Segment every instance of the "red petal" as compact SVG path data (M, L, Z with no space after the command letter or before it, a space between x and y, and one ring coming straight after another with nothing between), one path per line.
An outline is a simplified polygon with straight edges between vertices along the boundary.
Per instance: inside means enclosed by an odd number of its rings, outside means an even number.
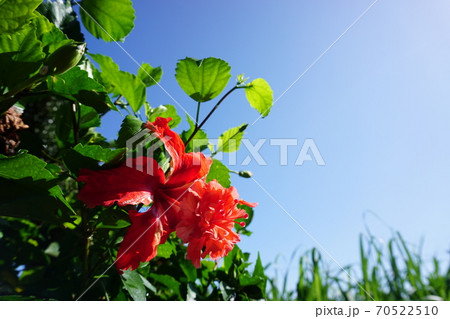
M147 158L139 158L135 159L131 159L125 164L116 168L105 170L95 171L87 169L81 169L77 181L86 183L78 194L78 198L84 202L91 208L98 205L108 206L112 205L116 202L121 206L142 204L147 205L151 204L154 192L159 186L164 183L164 174L153 159ZM150 171L149 167L156 168ZM148 174L149 171L153 174Z
M132 224L128 230L120 246L115 264L116 268L119 270L134 269L138 268L141 262L148 262L157 255L157 246L164 243L167 239L170 233L170 230L167 223L166 215L155 217L155 209L151 209L144 213L139 213L136 211L130 211L130 217Z
M178 167L170 177L166 183L166 187L176 188L185 186L189 187L194 182L198 180L206 177L209 171L210 167L212 163L212 159L208 157L201 153L188 153L183 156L181 161Z
M201 252L204 246L204 239L202 238L197 239L197 238L190 241L187 248L187 252L186 259L191 260L192 264L197 268L201 267L200 266L200 262Z
M144 126L154 133L154 135L160 139L164 143L165 148L172 158L171 163L171 171L176 170L180 164L185 153L185 146L178 134L174 132L169 128L168 123L173 119L169 118L165 118L157 117L154 122L149 122Z
M247 201L240 199L239 202L239 204L244 205L251 207L255 207L259 204L255 203L247 202Z

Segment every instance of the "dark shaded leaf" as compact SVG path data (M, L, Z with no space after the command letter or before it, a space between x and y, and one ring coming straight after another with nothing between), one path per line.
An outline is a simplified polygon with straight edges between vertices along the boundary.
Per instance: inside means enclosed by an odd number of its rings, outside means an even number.
M31 25L18 32L11 35L5 34L0 34L0 86L6 86L11 90L29 78L32 74L38 70L44 59L45 55L43 51L42 44L38 39L36 35L36 31Z
M84 37L81 31L80 24L77 18L77 14L72 9L71 1L67 0L63 2L55 1L42 2L40 6L36 9L66 35L69 38L79 42L84 42Z
M174 278L168 275L164 275L153 273L152 273L148 276L151 278L155 281L162 284L163 285L170 290L168 291L172 293L173 293L180 297L180 283Z
M88 73L78 67L74 67L66 73L56 76L48 78L47 82L49 89L53 92L72 100L83 104L95 108L98 113L104 113L111 109L117 110L118 109L114 106L102 85L97 82L88 76Z
M136 117L131 115L127 115L123 121L118 135L117 143L117 147L121 148L126 147L126 142L135 135L135 134L141 130L143 124L144 124L141 120Z

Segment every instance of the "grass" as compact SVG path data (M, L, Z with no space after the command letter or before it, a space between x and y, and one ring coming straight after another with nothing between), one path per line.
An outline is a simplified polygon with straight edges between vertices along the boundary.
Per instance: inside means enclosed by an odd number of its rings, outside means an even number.
M410 301L415 300L450 300L450 267L442 270L442 264L434 257L429 267L426 267L420 253L410 248L399 232L395 234L386 244L381 243L373 236L359 236L360 262L358 266L348 266L343 269L332 270L328 268L317 249L313 249L300 256L298 264L299 274L296 289L288 289L288 271L284 275L281 284L277 280L278 274L272 279L268 279L268 300L295 300L314 301L337 300L361 300L366 301L375 300L379 301L402 300Z

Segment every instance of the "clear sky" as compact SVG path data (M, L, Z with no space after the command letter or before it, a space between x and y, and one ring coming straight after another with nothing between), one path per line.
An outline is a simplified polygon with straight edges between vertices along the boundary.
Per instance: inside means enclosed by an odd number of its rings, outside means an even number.
M268 165L259 167L253 160L249 166L230 168L251 170L260 184L343 266L358 262L358 235L365 232L363 213L371 210L393 229L400 231L408 242L418 245L424 237L423 253L426 258L436 255L448 264L450 212L450 2L443 0L379 0L273 107L271 114L248 128L246 135L254 145L259 138L297 138L299 145L289 147L288 166L281 166L279 148L266 142L260 151ZM242 72L251 78L263 77L271 84L277 99L324 50L332 44L373 1L369 0L270 1L266 0L229 1L153 1L135 0L136 19L135 28L122 45L138 61L162 66L164 74L160 84L193 116L197 105L178 86L174 76L177 60L185 57L204 58L211 56L224 59L231 65L233 78ZM317 246L254 181L233 176L233 182L243 199L259 203L251 228L253 236L243 238L240 247L254 255L259 251L264 263L272 262L279 254L281 271L286 268L286 261L297 248L301 252ZM259 114L246 103L244 92L239 91L224 102L205 127L209 137L216 138L226 129L245 123L253 123ZM87 36L89 52L108 54L126 71L137 72L137 65L114 43L105 43ZM325 161L326 166L319 166L314 162L306 162L301 166L293 165L306 138L313 139ZM117 113L104 117L101 132L109 138L115 138L122 119ZM155 85L148 90L148 100L152 106L176 103ZM368 215L366 221L374 234L386 241L391 233L372 215ZM238 163L250 153L243 148L237 155ZM214 104L204 103L203 116Z

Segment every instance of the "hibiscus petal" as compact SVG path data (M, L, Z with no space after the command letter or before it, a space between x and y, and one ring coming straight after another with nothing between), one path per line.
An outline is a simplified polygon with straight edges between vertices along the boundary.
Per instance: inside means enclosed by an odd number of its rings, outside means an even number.
M186 259L190 260L195 267L198 268L200 267L200 259L202 250L204 246L204 239L202 238L197 238L190 241L187 248L187 252Z
M171 170L172 172L177 169L181 162L182 158L185 153L185 146L179 135L171 130L168 124L172 119L170 118L165 118L157 117L154 122L149 122L144 126L148 129L157 137L161 140L165 147L165 148L172 158L171 163Z
M239 204L248 206L253 208L257 206L258 204L256 203L248 202L244 200L240 199L239 202Z
M88 169L81 169L77 181L86 183L80 191L78 195L79 199L86 203L87 206L91 208L99 205L108 206L113 205L116 201L119 206L144 204L149 205L152 201L154 192L160 185L164 183L164 174L153 159L149 158L128 159L127 163L116 168L105 170L95 171ZM157 168L151 170L148 167Z
M144 213L140 213L136 211L130 211L129 215L132 223L125 236L120 246L115 264L116 267L119 271L129 269L133 270L139 267L141 262L148 262L156 256L157 252L157 246L164 243L167 239L171 231L168 226L166 216L164 215L156 217L154 211L156 210L151 208L150 210Z
M213 160L201 153L188 153L183 156L181 161L178 167L169 178L167 182L166 181L166 186L172 188L177 188L181 187L185 189L191 186L195 181L206 178Z

